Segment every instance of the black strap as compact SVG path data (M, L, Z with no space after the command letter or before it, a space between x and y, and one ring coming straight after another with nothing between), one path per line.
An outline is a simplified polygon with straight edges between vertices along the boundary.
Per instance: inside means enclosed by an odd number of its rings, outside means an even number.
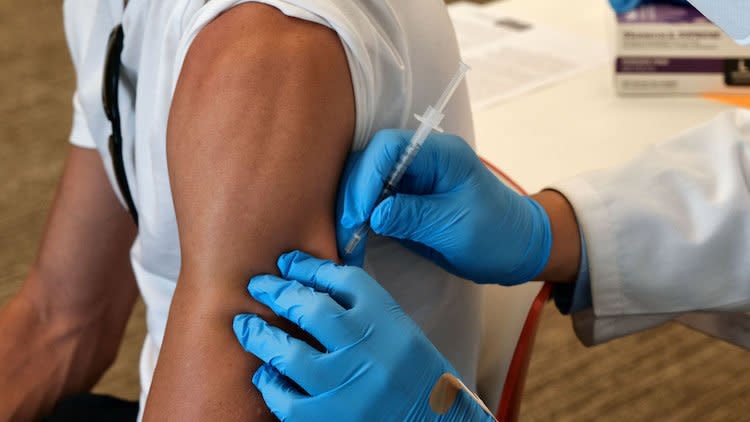
M108 49L103 78L103 99L105 111L110 119L112 131L109 141L109 148L114 174L121 194L136 224L138 224L138 215L127 179L123 154L123 142L119 109L119 94L120 70L121 66L120 57L123 48L124 36L122 25L118 25L113 30L108 43Z

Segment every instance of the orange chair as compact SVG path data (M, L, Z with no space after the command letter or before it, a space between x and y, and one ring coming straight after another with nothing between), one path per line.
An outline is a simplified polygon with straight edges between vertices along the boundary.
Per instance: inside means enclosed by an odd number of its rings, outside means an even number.
M517 422L520 414L520 406L531 356L541 315L545 304L549 299L552 288L551 284L546 282L532 303L514 352L505 382L496 416L499 422Z
M512 357L502 392L496 418L501 422L517 422L520 415L520 406L529 365L539 323L545 304L551 297L552 285L546 282L533 301L531 305ZM523 188L497 167L482 157L482 162L499 177L519 193L526 194Z

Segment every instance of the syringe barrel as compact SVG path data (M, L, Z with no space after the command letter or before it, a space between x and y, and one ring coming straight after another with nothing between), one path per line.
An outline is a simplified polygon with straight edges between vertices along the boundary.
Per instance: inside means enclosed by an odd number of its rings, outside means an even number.
M394 191L401 180L406 171L413 161L423 145L424 141L431 132L431 128L424 128L421 127L414 135L411 142L406 146L406 150L400 156L387 181L385 189L387 190ZM424 136L421 142L418 142L417 136ZM384 194L389 194L384 189ZM421 131L426 133L420 133Z
M406 149L395 166L388 179L376 202L378 204L395 194L397 185L401 180L406 171L411 164L421 148L424 142L414 142L418 133L415 133ZM369 224L365 223L356 229L348 243L345 246L345 255L351 255L364 238L368 235L370 229ZM427 134L424 138L428 137L431 131L428 126L423 124L427 129L425 130Z
M352 255L354 251L361 242L368 234L370 229L369 225L365 223L358 227L353 234L349 241L345 246L345 250L344 251L345 255Z
M438 127L444 117L442 113L430 106L423 116L420 118L421 124L415 132L405 149L401 154L388 179L376 203L377 205L387 198L395 194L397 186L421 149L425 141L432 132L433 128ZM345 247L345 255L351 255L359 244L367 235L369 231L369 224L364 224L355 231L350 240Z
M445 115L431 106L429 106L424 115L417 118L422 122L410 140L406 148L401 154L388 179L386 185L386 189L395 190L402 177L417 155L426 140L435 128L439 126ZM388 194L385 190L383 194Z

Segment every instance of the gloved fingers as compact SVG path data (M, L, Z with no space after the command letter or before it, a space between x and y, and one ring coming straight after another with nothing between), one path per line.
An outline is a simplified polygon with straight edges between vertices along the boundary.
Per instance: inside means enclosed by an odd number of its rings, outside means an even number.
M368 147L365 151L353 154L347 163L342 176L337 203L337 233L341 230L352 232L366 222L384 186L388 171L382 158L391 155L398 156L398 150L392 153ZM339 241L340 248L345 247L345 243ZM382 175L384 170L386 174Z
M456 135L432 133L406 171L399 190L405 193L421 195L444 192L453 188L466 179L467 174L477 166L482 167L481 163L472 148L462 139ZM342 187L348 197L357 205L357 223L366 221L369 212L374 206L393 169L412 138L415 131L388 129L377 132L366 149L357 155L345 173L345 183Z
M345 248L355 231L367 222L376 205L385 184L391 172L413 135L414 131L392 130L382 130L375 135L368 146L363 152L355 153L346 165L339 192L337 204L337 243L340 256L344 258L347 265L362 266L364 260L365 240L351 254L346 254ZM418 195L423 195L453 191L467 180L473 171L483 166L470 146L462 139L453 135L433 134L408 168L398 188L399 192Z
M358 329L351 327L354 322L346 319L346 310L327 293L319 292L294 280L289 281L271 275L254 277L249 284L248 289L253 298L272 309L275 314L294 323L317 339L327 350L334 351L347 346L357 340Z
M444 239L441 235L446 228L450 229L455 227L458 222L465 217L468 211L445 195L437 195L419 196L398 194L382 201L374 210L371 219L372 230L380 235L422 243L431 248L439 250Z
M629 11L639 6L644 0L610 0L610 4L616 13L624 13Z
M432 133L407 169L401 182L398 187L398 192L417 195L449 192L465 181L472 171L483 166L473 149L460 137L449 134ZM382 183L376 184L370 179L369 183L381 186L387 181L401 154L407 147L415 131L401 130L382 130L376 134L359 161L372 164L354 168L354 172L373 169L369 177L382 177Z
M368 221L372 210L375 206L385 184L390 168L405 146L401 141L390 142L391 134L399 139L398 131L384 131L375 135L369 146L362 152L353 153L348 161L344 170L337 200L336 231L338 252L347 265L358 266L363 266L367 238L363 239L351 254L347 254L345 249L356 231Z
M319 259L299 251L295 251L281 256L278 262L279 269L284 278L295 280L318 291L327 293L346 309L353 307L357 297L367 295L370 289L367 282L361 279L370 277L361 268L346 266L339 266L330 261Z
M317 258L299 250L282 254L277 261L277 266L282 277L288 279L293 279L301 281L306 281L313 280L318 270L324 266L335 266L335 263L329 260ZM323 291L325 290L317 289Z
M399 193L415 195L426 195L453 192L469 180L473 172L484 167L474 151L463 139L454 135L446 134L432 134L407 169L397 189Z
M267 364L272 366L283 375L289 378L310 394L317 394L320 390L318 378L316 374L322 354L303 341L295 338L278 328L272 326L256 315L248 314L241 314L234 317L233 328L236 336L242 346L247 352L251 353Z
M281 375L278 371L268 364L262 364L256 371L252 379L253 383L260 392L270 411L281 421L292 420L292 416L297 405L308 396L301 392L290 382Z
M355 228L366 222L379 197L392 171L415 131L388 129L377 132L365 150L353 154L345 167L338 203L340 222L346 228ZM468 145L458 137L451 135L432 134L405 173L404 179L410 181L405 188L409 193L420 194L432 193L432 188L436 185L436 181L463 165L456 166L447 164L460 164L463 160L455 160L457 154L464 160L467 152L476 162L476 156Z

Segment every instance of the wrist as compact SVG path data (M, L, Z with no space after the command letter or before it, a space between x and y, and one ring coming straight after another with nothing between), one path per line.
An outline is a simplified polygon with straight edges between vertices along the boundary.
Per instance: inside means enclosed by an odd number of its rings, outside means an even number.
M528 245L526 247L526 252L523 261L525 264L515 269L516 281L524 282L537 279L536 277L546 268L551 252L552 236L552 232L549 218L546 211L538 201L530 197L524 197L523 199L529 209L528 210L531 219L528 221L529 227Z
M549 257L545 267L536 278L542 280L553 282L574 282L578 273L581 254L581 243L579 227L573 208L564 196L558 192L550 190L546 190L531 196L535 201L541 205L549 219L552 235L552 243Z

